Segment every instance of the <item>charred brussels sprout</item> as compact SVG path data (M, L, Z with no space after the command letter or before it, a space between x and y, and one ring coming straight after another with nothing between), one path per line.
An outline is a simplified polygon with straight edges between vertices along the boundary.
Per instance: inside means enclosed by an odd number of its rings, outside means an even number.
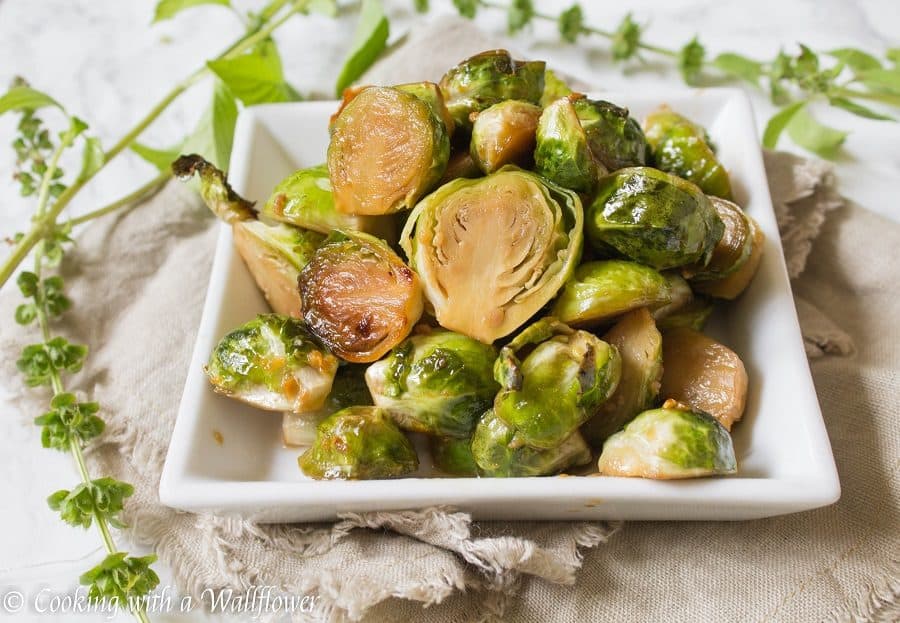
M505 347L501 351L494 368L495 377L502 387L495 399L493 412L515 431L513 443L545 449L553 448L577 430L615 390L620 378L621 360L617 349L588 332L574 330L552 318L545 318L529 326ZM524 347L537 344L521 362L515 354Z
M628 110L606 101L581 98L572 102L593 155L607 170L612 171L627 167L642 166L647 163L648 145L638 122L630 116Z
M221 339L211 355L205 372L217 392L263 409L301 413L321 408L330 392L338 364L337 359L325 350L306 329L301 321L277 314L265 314L260 316L236 329Z
M741 418L746 404L748 377L741 359L729 348L697 331L687 328L667 330L663 336L663 358L665 369L662 379L662 396L674 399L712 415L729 431L734 423Z
M537 124L542 112L540 107L530 103L517 100L508 100L494 105L477 114L472 130L470 155L483 173L489 174L508 164L529 165L533 157Z
M334 121L327 159L327 164L336 208L341 212L360 215L384 215L410 208L441 179L448 162L450 148L448 131L443 120L436 113L431 104L408 92L388 87L370 87L357 94L343 109Z
M591 451L577 430L556 446L548 449L540 449L519 443L515 429L507 424L491 410L485 413L476 427L471 444L471 452L481 474L490 477L517 477L551 475L559 472L571 466L587 464L591 459Z
M347 364L339 366L330 392L322 407L314 411L299 413L285 413L282 422L282 434L285 445L292 446L311 445L315 439L317 425L328 416L347 407L356 406L368 406L374 404L366 384L364 376L365 366L356 364Z
M582 264L576 270L573 276L565 285L552 310L552 314L567 324L580 327L591 327L607 323L624 313L642 307L655 308L671 304L676 294L684 287L690 296L690 289L680 276L672 274L663 274L648 266L625 260L602 260Z
M545 69L544 76L544 87L540 102L542 108L561 98L565 97L573 93L573 90L569 87L567 83L557 76L556 73L549 69Z
M335 229L362 231L383 239L396 241L396 227L392 217L363 216L344 213L336 210L327 168L325 164L300 170L289 175L276 186L272 194L261 210L261 216L267 219L281 222L326 234Z
M705 193L731 200L731 187L728 173L717 159L704 129L664 105L645 119L644 126L646 137L652 149L654 164L661 169L695 183Z
M661 378L663 373L663 340L648 310L641 308L625 314L602 338L617 349L621 358L621 375L617 388L610 398L600 406L597 412L581 429L584 436L593 446L600 447L601 443L639 413L653 406L660 389Z
M521 100L535 104L539 104L544 87L544 77L545 63L541 61L515 61L506 50L491 50L470 57L448 71L442 78L440 84L448 109L457 127L472 128L471 113L476 113L504 100Z
M472 453L470 437L462 438L432 437L429 440L432 460L435 468L447 474L459 476L477 476L478 468Z
M371 362L380 358L407 336L423 311L423 294L418 276L381 240L359 232L341 232L335 231L319 248L300 274L298 282L303 305L302 314L310 330L339 357L352 362Z
M595 198L587 210L586 231L589 241L599 251L611 251L661 270L696 263L704 265L709 261L716 244L723 234L724 226L709 200L696 186L677 177L649 167L636 167L621 170L600 180Z
M607 173L605 166L595 158L590 148L586 134L573 104L580 96L574 95L557 100L545 108L539 120L536 132L536 146L534 154L536 172L560 186L582 193L591 192L599 178Z
M661 408L643 412L617 433L607 440L598 462L600 473L612 476L640 477L656 479L677 479L736 473L736 462L731 437L726 429L712 417L669 400Z
M499 387L493 378L493 366L497 353L493 347L458 333L438 329L423 335L414 335L396 347L388 357L371 365L366 372L366 381L376 404L386 410L401 428L434 435L454 437L468 437L480 415L490 406Z
M582 245L582 213L580 201L575 194L548 183L536 175L513 167L507 167L489 176L473 180L458 179L443 186L419 203L406 223L400 242L422 280L426 296L433 306L437 320L442 326L488 343L513 332L555 296L578 262Z
M336 412L318 424L315 443L297 460L304 474L313 478L323 480L344 480L381 479L401 477L415 471L418 467L418 458L410 441L394 424L383 410L370 406L355 406Z
M709 263L706 267L684 267L683 272L691 281L697 291L719 298L734 299L747 287L758 269L762 254L762 249L765 238L758 224L737 205L727 200L711 197L712 202L725 226L724 234L715 247Z

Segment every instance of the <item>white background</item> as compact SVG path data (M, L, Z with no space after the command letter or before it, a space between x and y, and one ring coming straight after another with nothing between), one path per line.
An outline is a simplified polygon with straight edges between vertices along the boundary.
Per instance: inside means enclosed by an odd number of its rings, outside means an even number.
M0 91L17 75L25 76L36 88L47 91L90 124L92 130L108 147L176 82L239 36L243 27L234 15L217 7L194 9L169 22L151 26L154 0L0 0ZM647 27L646 39L675 49L697 34L712 55L728 50L763 59L771 58L781 46L791 53L798 40L820 51L853 45L879 54L887 47L900 47L900 4L895 0L670 0L609 3L584 0L586 23L611 30L628 10ZM46 495L59 488L70 487L77 477L68 455L41 449L38 429L29 423L36 414L18 412L5 389L19 383L20 379L0 379L0 501L0 596L14 588L31 597L44 587L63 592L73 588L79 574L102 558L98 534L66 526L46 507ZM823 108L816 113L820 119L851 133L835 165L842 193L862 205L900 221L900 124L871 121ZM676 71L648 54L646 64L634 63L625 70L612 64L605 40L584 38L577 47L561 45L552 25L540 24L515 37L514 47L603 89L626 90L633 85L669 87L682 84ZM354 14L334 20L318 16L295 18L278 32L288 80L303 94L329 95L354 28ZM153 169L128 154L115 160L71 205L69 216L93 209L123 195L152 177ZM30 207L12 181L14 118L0 118L0 238L27 228ZM154 147L174 144L193 126L208 101L208 86L202 84L181 98L141 139ZM391 16L393 41L421 19L412 12L412 0L384 0ZM505 27L505 17L496 11L482 11L476 21L487 31L501 33ZM760 124L775 111L764 94L757 91L750 92ZM570 3L553 0L535 0L540 11L556 14ZM432 0L431 18L454 11L448 0ZM76 618L67 615L59 620L104 620L103 616ZM261 3L233 0L240 8L253 7ZM785 136L779 147L795 150ZM65 163L72 172L79 166L74 160ZM164 585L169 580L165 569L160 569ZM33 618L37 621L54 620L46 615Z

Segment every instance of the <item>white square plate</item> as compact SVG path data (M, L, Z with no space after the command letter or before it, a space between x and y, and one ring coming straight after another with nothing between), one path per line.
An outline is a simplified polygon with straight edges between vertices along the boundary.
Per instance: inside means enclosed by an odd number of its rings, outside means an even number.
M222 224L195 348L160 485L161 502L178 509L237 515L263 522L328 520L345 511L372 511L418 508L440 504L458 507L484 519L750 519L810 509L834 503L840 495L840 486L805 355L751 110L744 93L730 88L641 94L597 93L593 96L627 106L639 120L663 102L707 128L731 176L736 199L760 224L767 238L763 260L752 286L734 303L722 306L708 329L743 358L751 385L745 415L733 431L739 471L734 477L671 481L579 476L532 478L432 478L428 452L417 438L421 467L414 478L377 481L311 481L300 472L296 460L301 450L282 446L280 414L265 413L213 393L202 369L217 340L236 326L269 309L232 245L230 229ZM238 118L229 178L237 191L249 199L264 202L277 182L294 170L323 162L328 141L327 122L337 102L313 102L249 107Z

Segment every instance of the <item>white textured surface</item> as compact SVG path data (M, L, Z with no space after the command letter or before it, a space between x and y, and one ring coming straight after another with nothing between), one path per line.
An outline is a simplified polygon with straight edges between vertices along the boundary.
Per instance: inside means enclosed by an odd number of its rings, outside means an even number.
M150 27L152 0L0 0L0 85L6 85L14 74L24 75L37 87L48 91L89 122L107 147L178 79L239 34L241 26L233 15L217 9L198 9L172 22ZM750 4L742 0L682 0L663 3L646 0L626 4L584 3L588 23L611 28L628 9L640 23L650 23L647 36L655 42L676 46L697 33L712 53L730 49L754 56L769 57L780 47L801 41L821 50L850 45L877 51L899 43L900 15L893 0L795 0L759 0ZM68 456L41 449L37 429L21 425L37 414L19 412L8 401L0 404L0 463L6 476L0 485L4 508L0 538L0 593L11 584L32 593L45 584L59 591L75 583L77 576L99 557L97 534L66 527L46 508L45 497L58 488L71 485L77 479ZM894 198L900 175L900 125L863 120L840 112L825 111L822 119L851 132L837 170L843 193L866 207L900 220L900 207ZM289 79L302 92L329 92L353 28L353 16L334 21L319 16L295 20L278 34ZM633 86L674 85L681 83L675 73L653 63L624 75L610 63L604 41L587 39L577 48L561 47L551 26L541 25L515 40L516 47L607 90L627 90ZM149 167L128 156L115 161L82 195L72 211L89 210L128 191L152 175ZM10 177L13 121L0 118L0 234L8 235L27 226L29 205L20 199ZM145 142L163 146L180 138L201 113L207 97L200 86L177 104L146 133ZM406 30L414 17L407 0L390 0L395 38ZM484 29L498 32L504 28L503 15L485 11L478 19ZM766 119L773 110L763 93L751 93L758 120ZM452 11L449 1L433 0L432 15ZM551 13L569 2L540 1L541 9ZM19 379L0 379L0 400L4 390Z

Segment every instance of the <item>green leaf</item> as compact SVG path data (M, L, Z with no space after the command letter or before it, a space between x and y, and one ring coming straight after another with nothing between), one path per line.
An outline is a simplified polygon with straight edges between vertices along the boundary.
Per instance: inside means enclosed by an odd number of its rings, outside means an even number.
M33 322L37 315L37 307L32 303L28 303L26 304L22 304L17 307L15 311L15 319L18 324L27 325Z
M532 19L534 15L534 8L531 0L512 0L509 6L507 14L507 26L509 34L515 34L524 28Z
M233 96L228 88L220 81L216 80L214 85L212 102L210 107L201 119L193 133L187 138L183 146L184 153L197 153L221 169L227 169L229 160L238 110Z
M89 586L88 596L91 601L99 601L104 599L117 600L120 604L147 594L158 585L159 579L156 573L150 568L150 564L156 561L156 555L151 555L140 557L129 557L126 553L118 552L107 556L100 564L83 574L79 580L81 584Z
M202 5L218 5L227 7L231 5L229 0L159 0L156 6L153 23L169 19L186 9Z
M322 15L333 18L337 16L338 12L338 8L336 0L310 0L307 6L307 11L311 13L321 14Z
M765 148L774 149L780 136L789 122L807 103L806 101L799 101L791 104L783 108L769 120L764 131L762 143Z
M712 62L715 67L729 75L746 81L754 85L758 85L759 79L763 72L763 67L761 63L746 57L733 53L722 53L715 57Z
M679 51L678 62L679 69L685 82L690 85L696 85L703 65L705 54L705 49L696 36Z
M363 74L371 65L385 48L389 34L389 24L379 0L362 0L360 15L350 52L345 60L335 86L336 93L339 98L342 94L344 89L349 86Z
M41 439L43 447L56 449L68 452L71 442L75 441L81 445L101 434L105 427L105 422L95 414L99 411L99 405L94 402L79 403L74 395L70 393L63 393L55 395L51 402L51 410L34 419L34 423L42 427Z
M796 57L793 63L794 74L800 78L809 76L817 72L819 67L819 60L818 55L807 46L803 44L798 44L801 50L800 54Z
M140 143L134 143L129 147L132 151L144 160L155 167L161 172L169 171L172 164L184 150L185 140L170 148L157 149Z
M880 91L900 95L900 71L896 70L881 69L862 72L859 77L864 85L868 88L874 91Z
M787 125L787 131L792 140L800 146L825 158L833 158L836 153L845 140L848 133L828 127L818 122L805 109L799 109L791 118Z
M841 108L858 116L870 119L892 121L896 120L895 118L885 114L879 113L848 99L837 97L832 97L828 99L831 105Z
M895 68L900 66L900 48L889 48L885 54L886 58L894 64Z
M641 40L642 29L640 25L633 21L631 13L627 13L621 21L616 31L613 35L611 48L613 59L619 61L624 61L636 55L638 51Z
M261 103L293 101L296 93L287 85L284 79L281 60L275 42L268 40L251 52L234 58L207 62L208 66L228 87L235 96L248 106Z
M84 146L82 156L82 163L81 170L78 176L79 181L85 180L91 177L102 167L105 162L106 156L99 139L96 137L87 136L84 140Z
M582 32L583 26L583 12L578 2L568 9L562 12L559 16L557 26L562 39L570 43L575 43L578 36Z
M478 0L452 0L453 4L461 16L469 19L473 19L477 12L478 4Z
M428 12L429 8L429 0L413 0L415 10L419 13L424 13Z
M857 74L864 71L882 68L881 62L873 56L861 50L853 48L839 48L826 53L844 64Z
M58 102L48 95L42 92L26 86L14 86L2 96L0 96L0 115L10 111L34 110L50 106L56 107L62 110L62 106Z
M28 297L34 297L38 290L39 278L35 273L28 271L22 271L17 278L17 284L23 296Z
M25 377L26 384L30 387L34 387L42 385L49 384L54 368L49 356L45 349L44 344L32 344L25 347L16 363L18 369Z

